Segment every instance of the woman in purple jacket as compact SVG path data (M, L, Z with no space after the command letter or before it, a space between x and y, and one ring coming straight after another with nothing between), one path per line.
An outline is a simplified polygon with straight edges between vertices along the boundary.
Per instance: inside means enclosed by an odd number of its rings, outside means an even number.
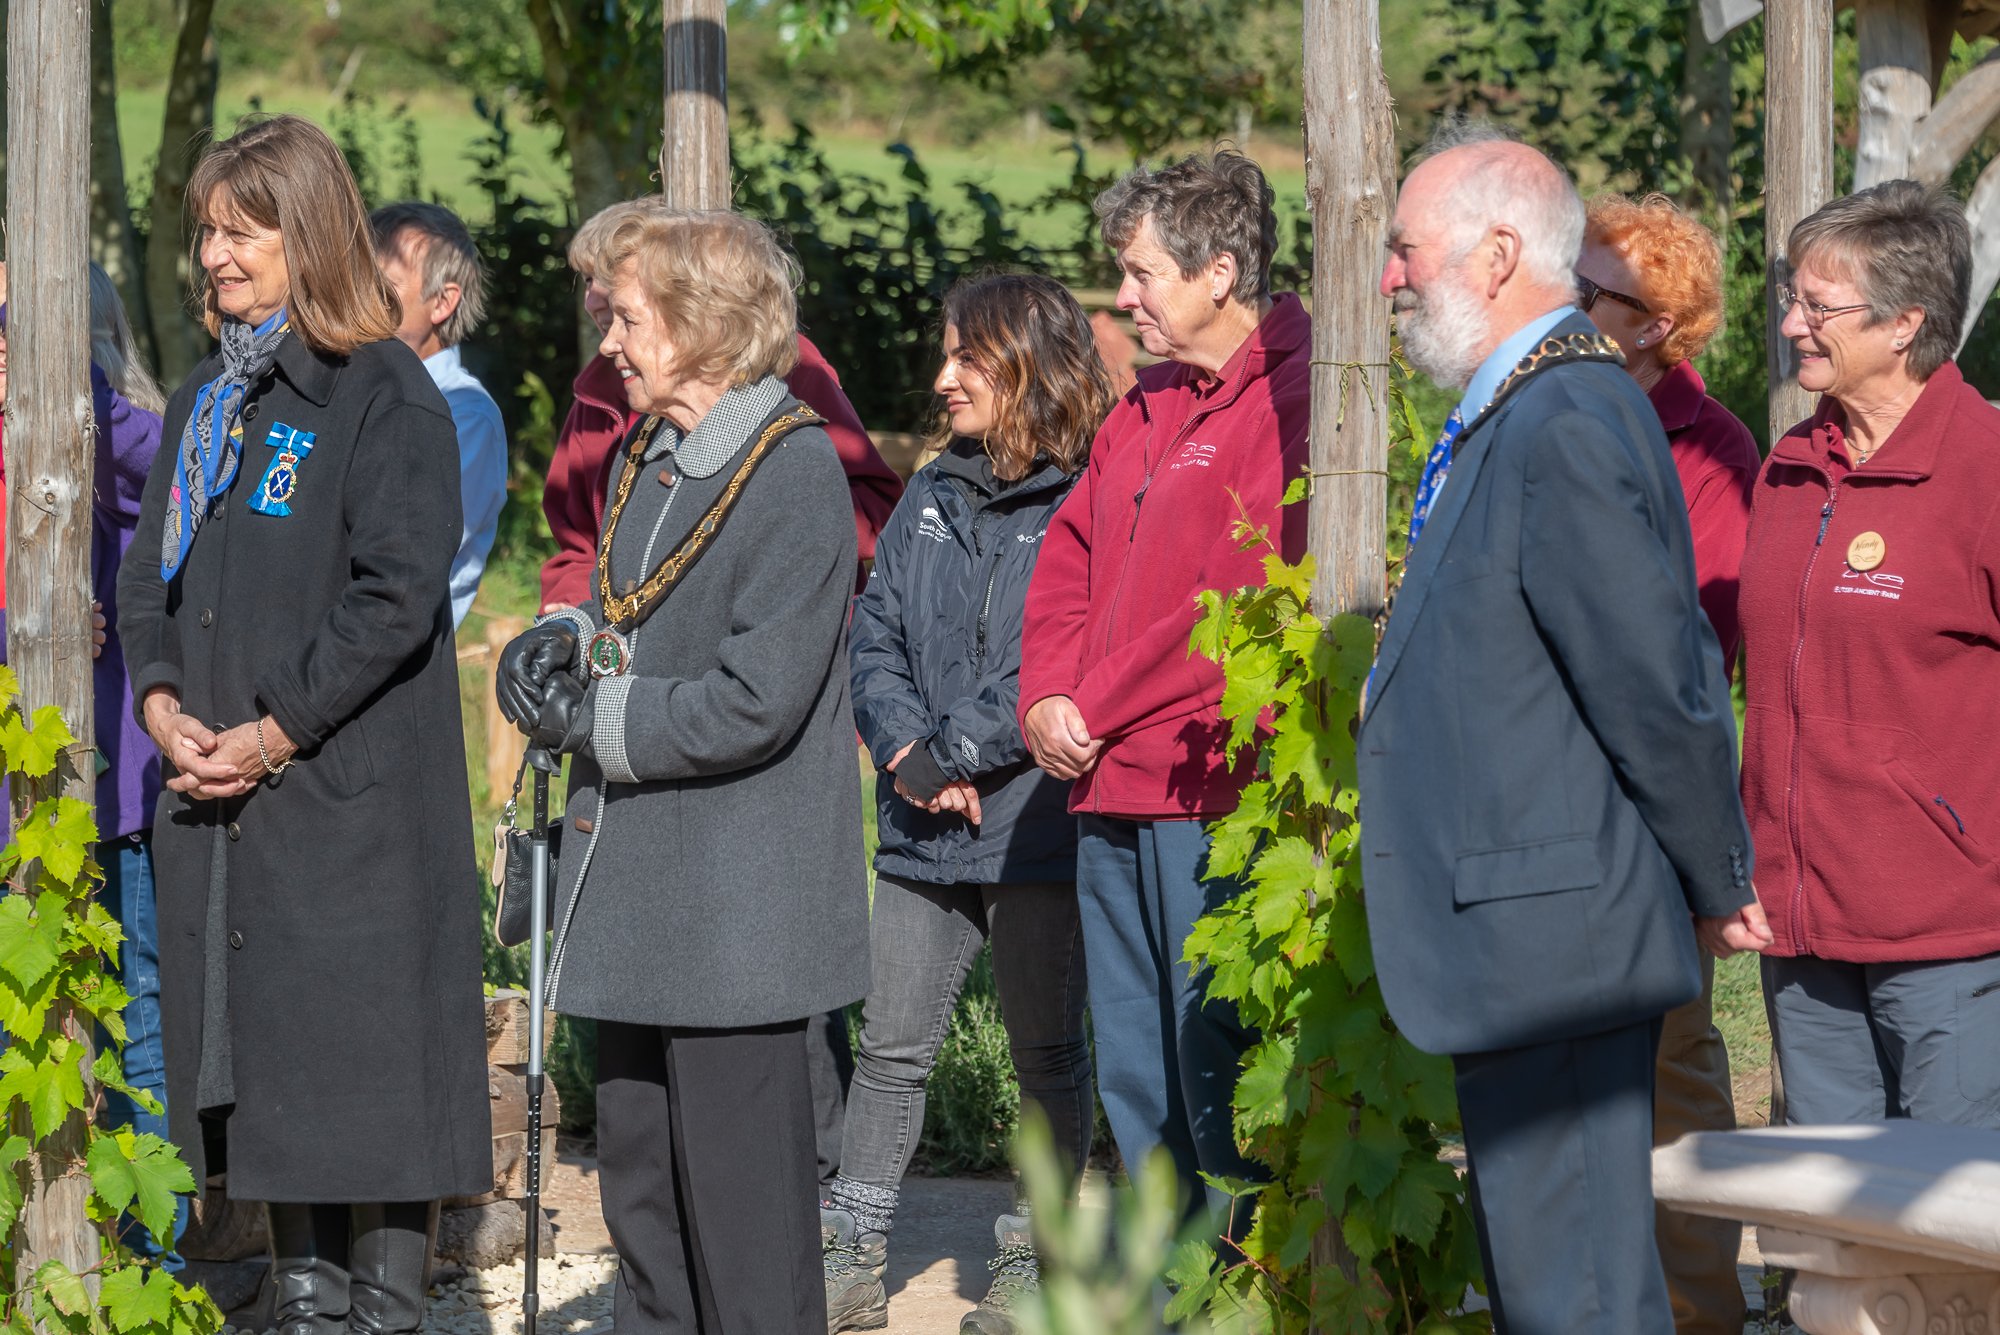
M161 788L159 752L136 720L129 680L118 641L104 629L116 619L115 593L119 565L133 537L143 485L160 445L164 394L139 359L123 305L109 276L94 263L89 270L91 378L96 435L91 553L96 625L94 680L98 765L96 800L99 843L95 858L105 874L100 900L121 925L126 943L120 954L122 980L131 998L124 1015L128 1033L122 1056L125 1080L165 1102L166 1088L161 1043L157 936L150 842L154 806ZM106 1089L105 1122L166 1137L166 1116L148 1113L118 1091ZM6 394L5 303L0 299L0 405ZM130 1241L143 1251L153 1250L143 1229L134 1227ZM174 1226L176 1239L186 1223L187 1201L181 1201ZM5 661L5 608L0 605L0 661ZM0 423L0 487L5 481L4 425ZM167 1268L179 1270L180 1259L168 1251ZM4 298L4 265L0 265L0 298Z

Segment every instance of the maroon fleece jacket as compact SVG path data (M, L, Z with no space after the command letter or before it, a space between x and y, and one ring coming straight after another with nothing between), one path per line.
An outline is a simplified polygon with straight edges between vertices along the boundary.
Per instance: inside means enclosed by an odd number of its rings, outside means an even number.
M1286 294L1213 378L1171 361L1145 369L1099 430L1082 476L1049 525L1026 599L1019 716L1045 697L1072 697L1092 736L1107 740L1097 764L1073 786L1070 809L1142 820L1211 817L1232 811L1248 775L1249 757L1233 770L1223 758L1227 728L1218 715L1224 680L1217 664L1188 650L1200 591L1262 584L1265 547L1247 550L1235 530L1240 519L1267 530L1289 559L1297 560L1305 545L1305 505L1279 506L1284 487L1307 465L1311 322L1297 298Z
M613 456L637 415L630 411L615 364L599 355L588 362L573 382L574 402L560 432L543 494L543 509L557 547L542 569L542 608L587 601ZM834 443L848 479L861 561L872 559L876 538L901 495L903 483L876 450L833 370L815 345L801 334L798 365L784 378L791 393L828 421L825 430Z
M1745 636L1746 690L1742 791L1756 851L1756 888L1776 937L1771 953L1856 962L1952 960L2000 951L2000 654L2000 416L1948 362L1931 377L1908 414L1864 467L1849 467L1841 408L1830 400L1776 444L1756 485L1739 605Z

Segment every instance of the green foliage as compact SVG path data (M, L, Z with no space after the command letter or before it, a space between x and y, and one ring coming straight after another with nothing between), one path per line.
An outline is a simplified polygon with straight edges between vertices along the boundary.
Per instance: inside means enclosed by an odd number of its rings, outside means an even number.
M1235 812L1212 825L1207 875L1242 880L1246 890L1196 924L1184 948L1188 963L1211 971L1210 996L1232 1002L1260 1039L1247 1055L1233 1104L1238 1141L1273 1173L1269 1185L1221 1184L1256 1201L1241 1257L1221 1258L1204 1242L1180 1257L1170 1319L1201 1312L1260 1331L1404 1332L1488 1329L1488 1316L1462 1312L1464 1294L1483 1280L1463 1182L1439 1157L1457 1117L1450 1062L1415 1049L1392 1026L1375 977L1359 862L1354 727L1377 640L1372 622L1350 614L1325 622L1308 607L1314 563L1283 561L1266 534L1241 525L1247 548L1265 548L1263 587L1207 593L1190 648L1223 664L1230 754L1254 750L1258 767ZM1428 438L1399 382L1392 385L1392 505L1407 513L1407 484ZM1355 1265L1352 1279L1337 1265L1312 1265L1314 1235L1335 1225Z
M85 1071L90 1046L79 1037L94 1027L121 1042L127 995L112 973L122 933L94 898L102 874L90 857L98 836L89 804L68 797L40 795L73 737L56 709L38 709L29 728L15 705L18 687L12 671L0 669L0 757L22 815L0 857L7 892L0 894L0 1026L8 1044L0 1056L0 1106L14 1131L0 1141L0 1248L0 1327L22 1331L30 1319L44 1329L84 1335L215 1335L223 1320L207 1296L137 1258L119 1238L119 1218L129 1210L159 1240L170 1235L177 1193L193 1192L195 1183L176 1149L156 1136L88 1127L81 1161L64 1162L49 1141L71 1121L94 1111L94 1083L124 1088L115 1049L108 1049ZM83 1273L50 1259L25 1281L16 1273L27 1173L36 1160L44 1177L81 1172L89 1177L88 1220L97 1233L98 1261Z
M1079 1207L1069 1195L1070 1179L1058 1156L1045 1120L1032 1111L1020 1129L1016 1158L1032 1205L1031 1217L1041 1268L1041 1287L1017 1314L1024 1335L1155 1335L1159 1330L1155 1296L1161 1276L1178 1283L1187 1275L1198 1281L1204 1267L1198 1242L1175 1239L1181 1224L1178 1180L1169 1155L1160 1149L1133 1175L1130 1189L1118 1193L1115 1214ZM1208 1329L1198 1318L1175 1327L1191 1335Z
M1120 143L1135 160L1159 153L1171 144L1214 137L1272 113L1274 87L1291 91L1296 85L1269 72L1296 63L1296 55L1278 56L1286 44L1257 41L1270 28L1256 19L1292 8L1260 0L1133 0L1061 3L1044 0L1004 0L1000 4L963 0L790 0L781 11L781 35L796 51L833 43L858 18L891 43L912 43L927 53L945 76L989 88L1007 89L1038 58L1060 53L1075 76L1069 86L1053 93L1046 112L1051 123L1087 141Z

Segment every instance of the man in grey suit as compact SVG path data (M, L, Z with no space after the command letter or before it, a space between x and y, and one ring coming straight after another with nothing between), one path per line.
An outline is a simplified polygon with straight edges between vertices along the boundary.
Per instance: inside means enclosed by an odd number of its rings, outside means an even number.
M1453 123L1403 185L1383 278L1410 362L1439 383L1466 391L1424 469L1404 577L1364 700L1359 746L1364 872L1378 974L1393 1019L1417 1047L1453 1056L1478 1225L1497 1329L1517 1335L1664 1335L1674 1328L1654 1240L1649 1168L1654 1058L1663 1014L1698 994L1697 940L1723 955L1769 941L1750 886L1750 844L1737 792L1730 700L1717 641L1698 605L1690 534L1669 447L1647 399L1620 367L1619 353L1572 304L1584 209L1566 175L1543 155L1484 126Z

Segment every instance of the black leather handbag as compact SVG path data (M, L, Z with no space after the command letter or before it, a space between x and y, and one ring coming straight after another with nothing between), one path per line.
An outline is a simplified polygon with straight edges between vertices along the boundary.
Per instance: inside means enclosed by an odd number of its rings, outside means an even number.
M527 943L531 934L531 855L532 831L516 826L520 789L528 767L525 757L500 821L495 828L495 850L492 875L497 894L493 932L498 944L509 948ZM556 897L556 876L564 822L555 819L549 823L550 892L547 898L547 919L542 926L545 932L553 929Z

